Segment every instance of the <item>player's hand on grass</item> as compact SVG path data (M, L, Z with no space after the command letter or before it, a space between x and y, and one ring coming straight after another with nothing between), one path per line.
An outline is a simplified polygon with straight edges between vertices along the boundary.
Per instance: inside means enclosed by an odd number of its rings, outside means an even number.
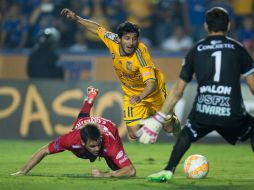
M16 176L24 176L26 174L21 172L21 171L17 171L19 172L16 172L9 175Z
M165 115L159 112L157 113L151 117L147 119L143 120L142 120L138 123L143 126L142 128L138 130L137 135L137 136L139 135L140 136L139 139L140 142L145 144L154 143L156 142L159 134L160 129L161 129L163 124L165 121Z
M69 19L73 21L76 21L77 20L77 16L76 13L75 13L69 9L68 8L64 8L63 10L62 8L61 15L64 16Z
M93 177L103 177L104 176L104 172L103 172L98 169L92 169L92 172L91 173Z

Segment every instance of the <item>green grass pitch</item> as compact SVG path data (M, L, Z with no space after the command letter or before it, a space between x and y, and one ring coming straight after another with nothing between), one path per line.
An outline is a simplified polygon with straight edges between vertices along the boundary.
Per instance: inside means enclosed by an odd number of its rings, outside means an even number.
M186 190L206 189L211 190L241 190L254 190L254 155L249 144L233 146L226 144L193 144L179 164L173 180L169 183L154 183L146 181L146 176L160 170L165 166L172 148L173 144L165 144L145 145L137 143L124 143L126 152L133 162L137 171L137 176L133 178L94 178L89 175L92 168L98 168L104 170L108 170L103 159L97 161L93 163L89 163L89 161L80 159L73 156L71 152L67 152L48 156L26 176L10 176L9 174L13 173L19 170L38 148L47 143L46 141L14 141L0 140L0 190L39 190L43 189L48 190L63 190L68 189L79 190L81 189L88 190L149 190L153 189L160 190L173 190L177 189ZM199 180L190 180L185 177L183 171L183 163L185 158L190 155L196 153L204 155L208 158L210 166L210 170L207 178Z

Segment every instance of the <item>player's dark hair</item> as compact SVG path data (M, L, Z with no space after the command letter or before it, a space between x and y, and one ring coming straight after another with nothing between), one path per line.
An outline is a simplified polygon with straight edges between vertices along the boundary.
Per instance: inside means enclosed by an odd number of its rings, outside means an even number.
M230 20L229 19L229 15L227 11L224 8L220 7L215 7L213 8L212 8L206 12L205 20L208 26L208 30L210 31L217 32L227 32L228 28L228 24Z
M80 133L81 138L85 143L89 140L95 140L95 141L99 139L101 135L101 134L96 124L92 123L89 123L84 126L86 127L81 128Z
M137 37L139 37L140 29L136 24L126 21L125 22L120 24L117 29L117 33L119 38L121 38L124 34L129 33L136 33L137 35Z

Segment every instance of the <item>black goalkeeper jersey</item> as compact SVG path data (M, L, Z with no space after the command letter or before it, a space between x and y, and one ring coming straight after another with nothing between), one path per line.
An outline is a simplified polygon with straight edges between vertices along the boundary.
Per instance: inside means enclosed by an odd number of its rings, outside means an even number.
M198 83L197 93L189 119L194 120L199 123L203 124L226 125L230 125L242 120L246 113L242 97L240 85L240 77L249 75L250 73L254 72L253 65L253 60L244 47L238 42L226 36L209 36L195 44L185 57L180 75L181 79L187 82L190 82L194 76Z

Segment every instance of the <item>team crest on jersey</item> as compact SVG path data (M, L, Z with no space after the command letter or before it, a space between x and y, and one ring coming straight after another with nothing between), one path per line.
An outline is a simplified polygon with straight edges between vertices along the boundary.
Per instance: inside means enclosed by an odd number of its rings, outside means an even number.
M121 150L122 151L119 151L116 157L116 159L120 159L124 154L125 153Z
M112 53L111 54L112 59L115 59L115 55L116 54Z
M127 70L132 71L132 62L128 61L126 63L126 68Z
M122 61L119 61L118 64L121 65L122 65Z

